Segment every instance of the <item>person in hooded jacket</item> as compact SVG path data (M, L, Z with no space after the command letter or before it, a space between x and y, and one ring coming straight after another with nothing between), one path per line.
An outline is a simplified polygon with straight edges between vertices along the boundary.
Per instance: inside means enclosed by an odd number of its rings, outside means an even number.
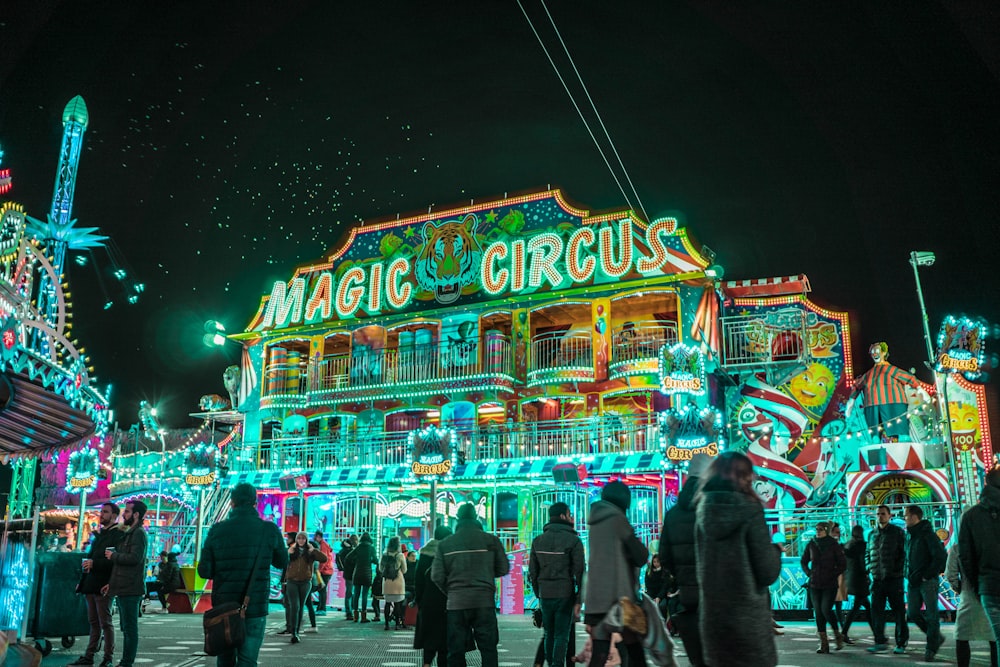
M754 471L752 461L745 454L729 451L719 455L703 476L696 502L695 540L699 590L699 626L706 664L716 667L776 667L777 658L768 593L769 587L779 576L781 569L781 548L773 543L765 520L762 503L753 490Z
M349 568L347 558L354 549L357 543L357 537L353 535L342 541L340 549L335 557L335 562L337 569L341 572L345 582L344 597L344 610L347 620L354 621L354 616L352 604L353 592L353 563Z
M631 493L627 485L618 480L610 482L603 487L600 500L591 505L588 519L590 551L588 557L590 575L585 594L585 622L592 637L592 651L589 667L603 667L611 650L611 635L598 628L607 613L622 597L634 598L637 587L636 571L647 561L649 551L638 538L626 515L631 502ZM628 652L630 665L645 665L644 649L636 637L629 637L617 650L621 653Z
M368 597L373 581L373 571L372 566L378 564L378 556L373 544L372 537L366 532L361 535L359 544L346 558L347 567L353 572L353 594L352 605L354 622L368 623Z
M436 656L437 667L448 667L447 654L447 599L445 595L430 578L431 570L441 541L452 535L452 530L445 526L439 526L435 529L434 536L420 551L420 556L416 566L415 596L418 612L413 647L423 651L422 667L430 667Z
M945 640L940 630L940 621L938 607L938 594L940 583L940 574L946 569L947 553L941 540L928 520L924 519L922 507L911 505L906 508L904 516L907 526L907 600L908 620L914 622L927 637L924 657L925 661L932 661L936 653Z
M977 594L992 627L996 639L1000 642L1000 468L995 468L986 474L984 486L978 503L969 509L963 516L959 537L962 574L965 579L964 587L973 594Z
M971 662L971 641L989 641L991 657L990 663L991 667L998 667L998 650L991 626L980 601L974 591L968 589L960 561L960 544L954 544L948 552L946 564L946 577L954 592L960 595L960 601L956 613L954 629L954 636L956 643L956 659L958 667L969 667Z
M705 665L699 629L698 612L699 592L695 546L695 527L696 513L694 501L699 487L701 477L712 462L712 458L702 452L693 456L688 465L688 477L681 489L676 504L665 514L659 542L659 557L664 570L673 578L678 591L671 595L667 605L673 626L680 636L691 665L701 667Z
M808 578L809 591L816 614L817 631L820 641L817 653L826 654L830 652L829 640L825 624L829 623L834 632L837 650L842 650L844 641L834 609L834 602L839 586L839 576L846 570L846 559L843 548L835 538L829 534L830 526L829 522L821 522L816 525L814 538L809 542L800 559L801 566Z
M851 626L858 617L862 609L867 609L871 617L871 604L869 598L870 589L865 560L865 555L867 550L863 526L855 525L852 529L851 539L843 546L846 559L846 568L845 577L848 594L853 597L852 607L848 613L844 622L842 632L844 642L849 645L855 644L848 634ZM874 636L874 627L869 617L869 625Z
M467 502L458 508L455 534L439 543L438 554L433 563L431 574L432 581L447 595L448 659L449 667L466 667L466 641L470 628L480 652L483 667L497 667L499 636L495 607L496 579L509 573L510 566L507 555L498 537L485 531L477 518L475 506Z
M563 502L557 502L549 507L549 522L543 527L543 533L532 542L529 559L529 579L533 590L541 605L543 620L545 661L552 667L557 666L566 657L574 620L579 615L583 574L585 570L585 558L583 545L575 529L569 506Z

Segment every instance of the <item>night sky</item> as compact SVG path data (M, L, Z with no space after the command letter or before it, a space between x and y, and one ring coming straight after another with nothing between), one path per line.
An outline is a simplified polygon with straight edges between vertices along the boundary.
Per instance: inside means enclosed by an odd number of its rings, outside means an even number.
M239 357L238 345L212 351L200 343L204 320L219 319L232 331L243 329L273 281L320 257L358 220L425 211L553 184L591 210L628 206L515 0L500 2L326 2L150 3L8 2L0 19L0 146L15 180L9 197L43 220L49 209L57 163L63 107L80 93L90 113L73 212L81 226L97 226L114 240L114 258L147 286L139 304L124 304L106 252L85 267L68 262L76 334L93 359L99 386L113 383L112 401L124 426L134 420L139 399L159 404L166 426L186 426L201 394L223 393L222 371ZM1000 222L1000 7L995 2L825 3L521 1L597 134L601 131L545 12L549 9L649 216L678 213L694 236L716 252L729 280L807 273L818 304L852 311L855 351L875 340L888 340L895 364L920 368L926 355L908 251L931 250L939 261L921 274L933 331L945 314L962 312L999 321L996 225ZM119 303L104 311L105 293Z

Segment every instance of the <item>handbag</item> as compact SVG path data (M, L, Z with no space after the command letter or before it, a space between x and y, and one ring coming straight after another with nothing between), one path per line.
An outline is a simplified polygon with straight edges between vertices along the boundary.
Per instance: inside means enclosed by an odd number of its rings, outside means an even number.
M535 628L543 628L543 615L541 609L536 607L537 608L532 609L532 622Z
M229 602L216 605L204 613L203 619L204 641L204 652L210 656L216 656L242 646L246 639L245 618L245 612L249 602L249 588L254 576L260 556L261 547L258 546L254 562L244 589L242 603L236 602Z

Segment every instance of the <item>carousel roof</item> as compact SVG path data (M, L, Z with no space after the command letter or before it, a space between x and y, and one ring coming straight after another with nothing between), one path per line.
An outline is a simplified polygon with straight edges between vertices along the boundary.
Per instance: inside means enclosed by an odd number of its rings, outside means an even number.
M17 454L71 445L77 443L93 434L96 427L94 420L85 411L73 406L64 395L45 386L43 378L36 375L33 379L26 373L5 372L0 377L0 453Z

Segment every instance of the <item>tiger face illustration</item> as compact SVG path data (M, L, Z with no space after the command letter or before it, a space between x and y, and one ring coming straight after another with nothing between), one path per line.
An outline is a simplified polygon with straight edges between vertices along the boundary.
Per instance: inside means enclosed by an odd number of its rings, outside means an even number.
M414 268L415 277L421 289L432 292L436 301L442 304L451 304L459 298L464 288L475 283L480 268L482 249L474 234L478 221L475 215L469 214L462 220L451 220L438 225L431 222L426 223L423 229L424 242L417 256Z

